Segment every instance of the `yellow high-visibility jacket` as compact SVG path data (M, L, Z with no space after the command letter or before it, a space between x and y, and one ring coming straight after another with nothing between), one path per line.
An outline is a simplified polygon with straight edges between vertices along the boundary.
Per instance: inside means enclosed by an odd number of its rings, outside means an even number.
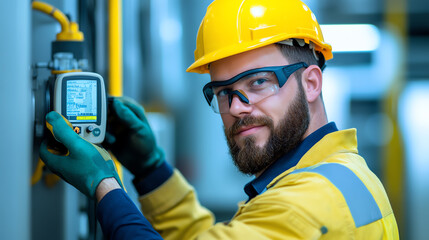
M139 199L145 216L164 239L202 239L206 240L219 239L225 240L230 239L354 239L399 239L397 224L387 196L383 186L379 180L369 169L363 158L358 155L357 148L356 129L349 129L328 134L307 151L297 165L279 175L267 186L267 190L246 203L241 203L235 215L229 223L215 223L212 214L198 203L194 190L177 170L163 185Z

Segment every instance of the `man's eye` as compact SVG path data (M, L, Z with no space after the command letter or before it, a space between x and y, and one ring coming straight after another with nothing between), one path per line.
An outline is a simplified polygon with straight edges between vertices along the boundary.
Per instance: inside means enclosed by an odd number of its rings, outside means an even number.
M260 78L256 80L251 83L251 86L254 87L259 87L263 85L264 83L268 83L266 82L270 80L267 79L265 78Z
M230 89L224 88L226 89L223 89L219 90L216 94L217 97L222 97L226 96L230 93Z
M258 89L267 87L270 82L271 82L270 79L266 78L260 78L256 79L250 82L250 83L249 87L254 89Z

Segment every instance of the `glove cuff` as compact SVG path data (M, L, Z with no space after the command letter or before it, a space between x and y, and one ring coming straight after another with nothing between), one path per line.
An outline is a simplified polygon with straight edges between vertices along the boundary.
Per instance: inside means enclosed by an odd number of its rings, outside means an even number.
M96 194L96 191L98 186L101 182L102 181L107 178L115 178L118 183L122 189L124 189L123 184L118 174L117 173L116 169L112 160L109 160L105 162L107 164L110 171L106 172L107 171L102 171L98 172L97 176L94 177L89 185L89 190L88 194L84 193L86 195L92 199L94 199Z
M143 179L160 166L165 162L165 157L164 152L161 148L157 147L156 147L146 159L142 159L141 161L141 165L140 169L137 170L139 171L131 171L134 169L130 169L130 170L134 175L136 179Z
M136 189L140 196L148 193L159 187L171 177L173 173L173 169L165 160L160 166L155 169L143 178L134 178L133 183Z

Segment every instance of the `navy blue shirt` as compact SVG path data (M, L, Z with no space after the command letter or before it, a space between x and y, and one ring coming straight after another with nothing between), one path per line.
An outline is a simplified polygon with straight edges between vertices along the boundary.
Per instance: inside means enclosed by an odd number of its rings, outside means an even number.
M151 225L137 208L125 192L121 188L110 192L100 201L97 207L97 216L104 234L107 239L162 239L162 237L155 231ZM265 191L268 184L277 176L283 172L296 165L302 157L309 149L326 135L337 130L335 123L331 122L314 132L302 141L300 145L274 163L259 176L247 184L244 189L249 198L249 200ZM134 184L139 194L143 195L155 189L164 183L173 173L172 167L165 162L143 179L134 181Z
M100 223L105 239L142 239L159 240L163 238L155 231L152 226L142 214L125 192L123 189L117 189L106 194L97 206L97 218Z
M149 240L162 239L158 232L155 231L152 226L143 215L128 196L123 189L118 189L110 192L100 201L97 207L97 217L106 239L147 239ZM153 190L164 183L173 173L172 167L167 163L165 162L147 176L139 181L133 181L136 188L139 194L143 195Z

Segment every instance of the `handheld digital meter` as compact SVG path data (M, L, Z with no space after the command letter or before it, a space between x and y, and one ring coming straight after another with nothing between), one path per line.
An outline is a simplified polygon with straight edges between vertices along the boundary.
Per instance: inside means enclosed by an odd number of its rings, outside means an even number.
M58 75L54 86L54 93L53 110L62 114L73 126L74 131L89 142L96 144L103 142L105 137L107 110L107 100L104 80L99 74L88 72L73 72Z

